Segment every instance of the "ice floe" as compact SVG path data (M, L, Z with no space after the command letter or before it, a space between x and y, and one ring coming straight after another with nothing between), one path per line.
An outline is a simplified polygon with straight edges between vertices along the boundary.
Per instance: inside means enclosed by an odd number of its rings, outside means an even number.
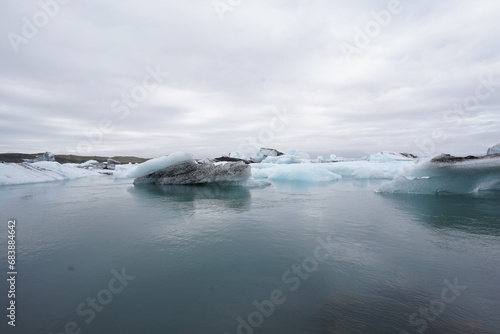
M91 176L100 175L96 172L77 168L70 166L62 165L57 162L51 161L38 161L40 162L28 163L0 163L0 185L8 185L32 183L56 181L74 179Z
M251 177L251 170L249 165L242 162L219 162L215 163L208 161L197 161L189 154L182 152L177 152L166 156L149 160L139 165L126 176L135 178L134 184L177 184L175 185L188 184L220 183L233 184L243 184Z
M377 192L394 193L431 194L460 194L475 193L487 190L496 190L500 189L500 156L468 157L453 157L449 155L443 155L433 158L427 158L391 181L382 185Z

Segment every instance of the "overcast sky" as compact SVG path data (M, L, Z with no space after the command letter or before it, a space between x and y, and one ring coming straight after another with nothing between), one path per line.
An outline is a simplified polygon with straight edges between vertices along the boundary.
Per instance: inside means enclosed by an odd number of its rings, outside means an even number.
M385 150L428 155L440 153L468 154L485 153L486 149L500 141L500 45L498 41L500 1L421 1L249 0L145 0L69 1L43 0L39 1L3 1L0 10L1 51L0 72L0 152L35 152L46 151L94 155L130 155L154 157L181 150L209 157L240 150L251 153L261 146L272 147L285 151L293 148L315 154L334 153L353 156Z

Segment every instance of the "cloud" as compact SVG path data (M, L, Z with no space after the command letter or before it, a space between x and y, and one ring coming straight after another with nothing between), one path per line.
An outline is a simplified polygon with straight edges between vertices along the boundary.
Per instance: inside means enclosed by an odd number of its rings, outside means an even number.
M261 138L257 143L285 150L293 148L308 151L331 153L351 151L368 153L383 150L406 151L423 154L422 143L432 141L435 153L479 153L499 141L500 50L495 33L500 27L496 14L500 9L500 3L492 1L399 1L397 13L390 14L390 1L359 1L355 3L336 1L244 1L225 12L222 21L211 0L183 1L69 1L43 0L29 3L8 2L0 14L1 52L0 73L0 151L36 152L48 150L66 154L83 142L95 142L84 146L93 155L131 154L151 157L185 149L199 156L221 155L236 149L249 138ZM149 68L160 68L169 75L141 101L133 100L126 116L113 108L113 103L139 91ZM9 34L24 37L26 21L40 20L45 7L53 10L46 23L38 21L37 33L13 49ZM480 100L474 110L464 110L463 104L474 96L483 79L491 78L489 97ZM288 109L287 127L270 135L264 136L278 110ZM114 130L97 134L104 119ZM352 45L356 51L347 57L341 45ZM432 135L438 130L444 133L441 138ZM462 104L462 112L455 108L455 104Z

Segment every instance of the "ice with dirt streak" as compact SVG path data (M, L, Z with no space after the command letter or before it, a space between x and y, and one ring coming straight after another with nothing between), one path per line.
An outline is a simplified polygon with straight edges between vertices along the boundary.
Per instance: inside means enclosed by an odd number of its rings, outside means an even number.
M406 171L397 177L381 186L377 191L383 193L435 194L472 194L487 191L500 190L500 156L486 156L483 157L455 162L441 162L435 158L428 158L423 160L412 168Z

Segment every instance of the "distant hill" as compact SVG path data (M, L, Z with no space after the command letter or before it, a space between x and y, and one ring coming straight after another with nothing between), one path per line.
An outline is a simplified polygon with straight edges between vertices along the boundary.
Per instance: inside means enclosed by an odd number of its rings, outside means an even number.
M115 156L111 157L95 156L89 156L67 155L55 155L56 161L60 163L81 163L90 160L96 160L100 162L106 162L108 158L111 158L118 161L123 164L134 163L141 163L146 161L150 159L141 158L130 156ZM44 154L42 153L31 154L19 153L0 153L0 162L16 163L20 163L24 161L24 159L33 159L37 156Z
M1 153L0 156L0 161L3 162L16 163L23 162L23 159L33 159L38 155L40 155L44 153L34 154L12 153Z

